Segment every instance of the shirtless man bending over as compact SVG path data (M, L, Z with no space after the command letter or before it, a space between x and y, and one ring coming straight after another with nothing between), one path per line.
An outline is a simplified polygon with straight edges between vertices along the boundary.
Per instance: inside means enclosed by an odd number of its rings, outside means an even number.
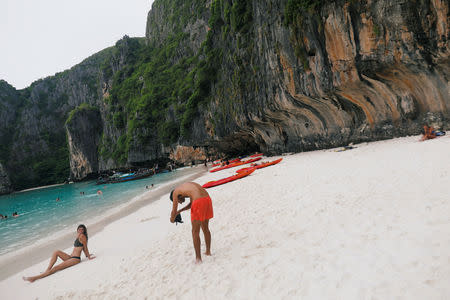
M204 234L206 246L206 250L205 255L211 255L210 249L211 245L211 234L209 230L209 219L213 218L213 209L211 199L207 191L198 184L193 182L187 182L177 187L171 192L170 197L173 203L170 221L174 223L177 215L183 211L191 209L192 234L197 263L201 263L200 242L200 237L199 233L201 228ZM190 198L190 202L182 209L178 210L178 203L182 204L186 198Z

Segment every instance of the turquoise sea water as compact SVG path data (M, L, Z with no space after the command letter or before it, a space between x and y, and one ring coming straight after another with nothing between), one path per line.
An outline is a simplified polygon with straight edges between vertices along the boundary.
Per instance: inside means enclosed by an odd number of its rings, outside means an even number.
M39 240L68 229L72 229L81 223L89 224L98 219L109 210L119 206L148 191L145 186L151 187L154 183L154 189L163 184L194 173L190 167L168 173L161 173L148 178L121 183L102 185L96 185L95 181L83 182L57 186L0 196L0 214L7 215L7 219L0 220L0 255L14 251L30 245ZM19 217L11 217L14 212L18 213ZM101 190L102 194L98 195L97 190Z

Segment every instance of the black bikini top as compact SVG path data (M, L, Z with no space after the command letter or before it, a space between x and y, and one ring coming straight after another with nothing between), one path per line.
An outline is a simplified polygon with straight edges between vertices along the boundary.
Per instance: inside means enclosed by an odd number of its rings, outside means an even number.
M83 247L84 246L83 243L80 242L78 238L76 238L76 240L74 242L74 247Z

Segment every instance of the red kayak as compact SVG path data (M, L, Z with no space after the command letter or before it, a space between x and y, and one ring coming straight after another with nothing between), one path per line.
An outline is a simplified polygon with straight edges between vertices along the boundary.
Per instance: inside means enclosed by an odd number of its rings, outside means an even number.
M239 173L248 171L248 169L253 168L258 169L266 167L277 164L277 163L281 162L282 158L279 158L279 159L269 162L265 162L258 164L256 164L250 167L240 169L235 172Z
M212 167L220 166L223 162L219 161L215 161L214 163L213 161ZM240 158L236 158L234 159L229 161L229 163L235 163L240 161Z
M257 153L250 156L251 157L256 157L261 156L264 154L262 153Z
M235 163L231 163L228 165L222 166L211 170L208 172L215 172L226 169L242 165L250 163L257 161L261 159L261 157L257 157L249 160L236 162Z
M218 180L214 181L210 181L201 186L204 188L208 188L216 186L230 182L247 176L254 172L255 170L255 168L248 168L250 169L244 172L241 172L232 176L228 177Z

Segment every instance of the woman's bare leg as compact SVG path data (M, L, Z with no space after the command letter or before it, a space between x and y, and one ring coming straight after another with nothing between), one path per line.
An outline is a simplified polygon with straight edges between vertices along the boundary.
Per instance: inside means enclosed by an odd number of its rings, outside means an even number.
M64 252L58 250L53 253L47 269L45 270L48 271L53 267L53 266L56 262L58 257L59 257L64 261L65 261L71 258L69 255Z
M23 281L24 280L31 282L35 282L34 281L48 276L56 272L80 263L80 260L75 258L71 258L73 259L69 259L54 267L49 270L47 270L43 273L39 275L30 277L23 277Z

